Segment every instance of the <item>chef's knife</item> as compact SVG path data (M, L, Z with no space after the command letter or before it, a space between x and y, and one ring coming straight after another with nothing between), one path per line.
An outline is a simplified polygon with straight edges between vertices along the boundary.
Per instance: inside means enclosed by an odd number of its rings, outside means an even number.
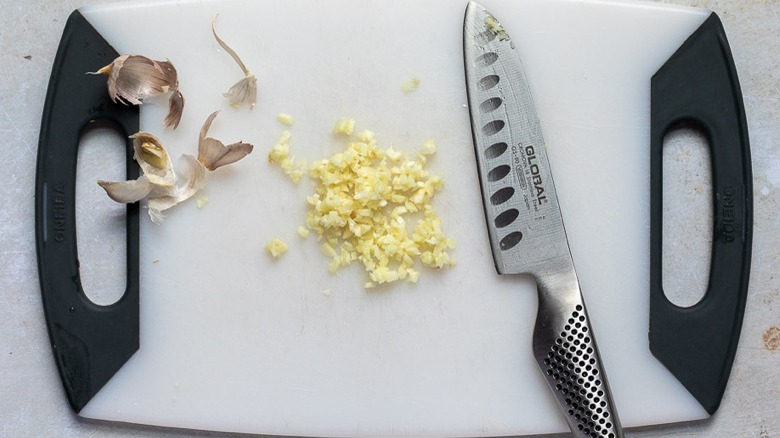
M575 436L620 437L622 432L592 328L581 293L563 223L540 125L520 57L508 33L494 17L480 5L471 1L467 7L464 24L464 58L472 131L487 224L494 261L499 274L531 274L537 282L539 305L533 337L534 356L566 419Z

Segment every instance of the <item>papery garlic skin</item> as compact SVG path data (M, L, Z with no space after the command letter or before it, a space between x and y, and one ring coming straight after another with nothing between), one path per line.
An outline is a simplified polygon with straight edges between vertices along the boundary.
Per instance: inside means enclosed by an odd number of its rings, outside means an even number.
M98 181L99 185L105 190L109 197L117 202L124 203L136 202L148 196L167 196L173 193L176 187L176 175L169 156L159 139L150 133L141 131L129 137L133 140L134 153L133 157L142 169L143 175L135 180L119 182Z
M178 89L174 90L169 98L169 110L163 122L164 127L171 127L175 130L179 125L183 112L185 101L184 97L180 91Z
M148 177L154 176L159 178L159 185L175 186L176 180L176 175L169 155L158 138L152 134L144 131L141 131L130 136L133 141L134 154L133 157L141 168L144 174ZM150 151L159 151L160 157L159 159ZM148 161L151 157L152 161Z
M141 105L147 97L170 93L169 102L169 111L164 121L164 126L176 128L180 122L184 106L184 98L179 89L178 75L176 69L170 61L156 61L144 56L131 54L120 56L93 74L102 74L108 77L107 83L108 93L113 102L118 102L128 105Z
M243 105L249 105L251 110L256 103L257 93L257 81L256 76L252 75L243 78L237 82L225 93L223 95L233 107L240 107Z
M156 224L161 224L165 217L163 212L192 197L206 185L207 172L240 160L253 151L253 145L241 141L225 146L221 141L207 136L209 130L218 110L208 117L200 131L198 147L198 157L186 154L182 155L180 173L183 184L178 179L168 152L157 137L150 133L141 131L129 137L133 140L134 158L141 168L143 174L136 180L116 182L99 180L98 183L114 201L122 203L134 203L146 197L149 217Z
M135 180L116 182L111 182L99 180L98 183L114 201L122 203L133 203L147 197L150 217L154 223L161 224L163 216L161 212L189 198L206 184L205 169L193 156L185 156L182 176L186 182L181 187L177 186L177 177L173 164L167 151L156 136L147 132L141 131L129 137L133 140L134 153L133 157L141 168L143 174Z
M167 152L162 146L157 143L149 141L141 141L140 152L143 159L152 166L162 170L166 169L168 162L170 161Z
M103 188L111 199L120 203L131 203L139 201L148 195L152 189L152 185L147 176L144 175L135 180L112 182L102 180L98 180L98 184Z
M165 217L163 211L189 199L205 186L207 181L207 174L206 169L193 155L184 154L181 158L182 167L181 171L181 175L185 180L185 184L175 188L168 196L152 197L148 199L148 213L152 221L156 224L161 224Z
M207 135L213 121L220 111L214 111L207 119L202 126L199 137L198 154L198 161L207 169L213 171L220 167L236 162L252 152L254 145L240 141L226 146L225 147L224 143Z
M257 97L257 80L255 76L251 74L249 70L234 50L217 35L216 26L217 15L212 22L212 32L217 42L235 61L241 69L245 77L234 84L223 96L228 99L229 103L235 107L239 107L243 105L248 105L252 110L255 105Z

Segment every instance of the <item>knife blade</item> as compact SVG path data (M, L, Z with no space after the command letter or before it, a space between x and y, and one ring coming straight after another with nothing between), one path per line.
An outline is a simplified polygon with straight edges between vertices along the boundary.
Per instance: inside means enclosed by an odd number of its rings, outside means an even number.
M574 436L593 437L623 437L622 431L580 288L566 235L541 127L520 57L510 36L494 16L477 3L469 2L464 21L464 58L469 109L478 171L491 249L498 274L530 274L537 282L539 305L533 336L533 354Z

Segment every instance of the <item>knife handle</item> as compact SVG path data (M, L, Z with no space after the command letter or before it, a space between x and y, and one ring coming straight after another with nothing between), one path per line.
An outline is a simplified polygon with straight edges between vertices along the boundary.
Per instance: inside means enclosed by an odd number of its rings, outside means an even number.
M724 392L736 351L744 313L750 268L752 235L752 176L747 124L738 77L724 29L717 15L713 12L655 74L651 82L651 205L650 314L649 339L650 349L657 359L665 365L711 415L717 410ZM687 308L678 307L667 299L662 288L663 140L667 131L682 123L693 123L702 129L709 141L714 195L713 228L709 281L705 295L697 304Z
M127 240L127 281L126 290L120 300L109 306L97 306L85 295L80 280L76 233L76 204L75 195L78 148L81 134L90 127L108 124L126 137L139 130L139 113L137 108L114 104L107 95L105 76L85 74L110 63L118 54L98 33L78 11L74 11L67 21L53 66L42 117L36 171L35 198L35 232L39 276L44 312L53 353L70 405L78 413L139 347L139 208L137 204L128 205L126 218ZM128 139L126 145L127 178L138 178L139 170L132 159L132 142Z
M563 413L574 436L583 437L622 438L623 433L592 328L576 277L568 274L565 280L556 279L551 282L537 279L539 300L539 307L533 337L533 351L538 364Z

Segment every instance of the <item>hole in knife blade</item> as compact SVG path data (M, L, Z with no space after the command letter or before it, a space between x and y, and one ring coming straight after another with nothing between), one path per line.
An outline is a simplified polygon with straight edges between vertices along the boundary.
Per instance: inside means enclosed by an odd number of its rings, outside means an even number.
M488 180L492 182L498 181L504 178L511 171L511 167L508 165L501 165L491 170L488 174Z
M478 81L477 85L480 90L485 91L490 89L494 87L499 83L500 79L499 75L488 75Z
M485 156L489 159L494 159L500 156L508 149L508 145L502 141L498 143L494 144L489 147L485 150Z
M494 97L488 99L481 103L479 108L481 113L488 113L493 111L500 107L502 103L502 99L498 97Z
M496 38L496 33L492 31L488 30L486 30L476 35L475 40L478 44L483 45L488 43L492 41Z
M668 300L679 307L690 307L699 302L705 295L709 282L712 240L713 209L712 172L709 143L703 130L695 124L685 124L668 131L664 138L662 164L662 209L662 287Z
M499 205L504 203L510 199L514 194L515 190L511 187L506 187L499 190L492 195L490 199L492 205Z
M501 131L505 127L505 122L501 120L494 120L489 122L483 126L482 130L485 135L493 135Z
M475 60L475 66L485 67L489 66L496 62L498 58L498 54L494 52L488 52L479 56Z
M494 221L495 225L499 228L503 228L511 224L517 219L519 215L519 211L516 209L510 209L500 214L496 217Z
M98 305L109 305L118 301L124 294L127 282L126 259L127 242L126 237L126 205L117 203L111 200L96 182L99 179L110 181L126 181L126 142L117 129L102 123L89 127L82 133L78 148L78 161L76 173L75 205L76 211L76 234L79 264L79 275L82 288L88 299Z
M521 241L523 236L521 232L515 231L502 238L499 245L501 250L505 251L511 249L517 245Z

